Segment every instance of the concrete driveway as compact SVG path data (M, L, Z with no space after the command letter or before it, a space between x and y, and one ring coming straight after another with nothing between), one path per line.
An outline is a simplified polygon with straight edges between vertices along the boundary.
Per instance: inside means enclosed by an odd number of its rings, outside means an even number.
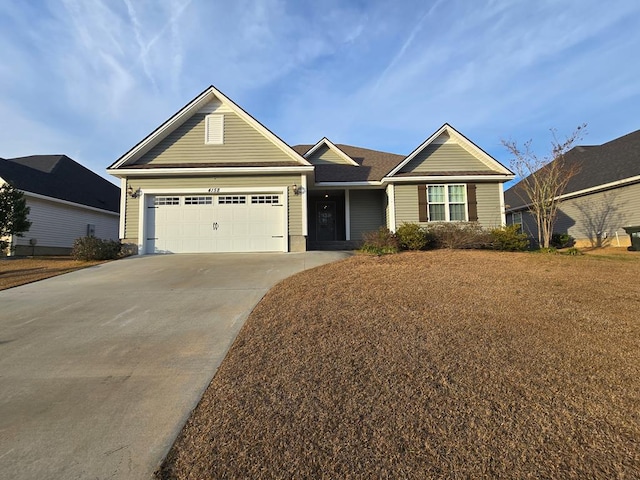
M143 479L151 477L194 408L251 310L272 285L296 272L349 256L339 252L311 252L294 254L251 254L177 255L134 257L0 292L0 479L58 478L65 479Z

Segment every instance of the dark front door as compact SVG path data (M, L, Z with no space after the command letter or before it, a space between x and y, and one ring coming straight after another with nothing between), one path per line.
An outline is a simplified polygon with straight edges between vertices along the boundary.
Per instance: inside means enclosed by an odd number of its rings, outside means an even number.
M336 240L336 204L332 201L318 201L316 204L316 241L332 241Z

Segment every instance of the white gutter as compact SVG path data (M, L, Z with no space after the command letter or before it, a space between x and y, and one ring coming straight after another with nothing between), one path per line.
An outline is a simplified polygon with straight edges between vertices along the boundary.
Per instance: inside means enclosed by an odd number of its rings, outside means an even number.
M500 181L504 182L512 180L516 176L512 175L457 175L459 176L451 175L441 175L437 176L423 176L401 177L386 177L381 181L384 183L400 183L423 182L462 182L485 181Z
M184 175L234 174L261 173L263 174L274 173L296 173L313 171L314 166L302 166L280 167L224 167L166 168L134 169L108 169L107 173L120 178L131 176L161 176Z
M376 181L359 181L355 182L316 182L313 187L348 187L369 186L382 186L382 182Z
M33 193L34 192L23 191L24 195L28 196L49 201L62 204L85 209L98 212L115 216L119 216L119 213L90 206L73 202L60 199L39 194Z
M639 175L596 186L560 195L554 198L554 200L563 200L584 195L595 192L608 190L613 188L635 183L640 182L640 175ZM530 203L507 209L506 211L509 212L517 211L523 209L527 209L533 204Z

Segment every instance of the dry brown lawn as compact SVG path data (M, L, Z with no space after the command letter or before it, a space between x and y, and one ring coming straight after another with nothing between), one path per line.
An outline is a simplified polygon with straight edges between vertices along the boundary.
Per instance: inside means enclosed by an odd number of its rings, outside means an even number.
M40 257L18 258L0 258L0 290L1 290L37 281L94 265L105 262L100 261L86 262L77 261L67 256L61 256L59 257Z
M298 274L275 286L255 309L157 474L162 479L301 478L351 479L390 478L481 478L634 479L640 476L640 253L620 256L571 256L470 251L436 251L379 257L360 256Z

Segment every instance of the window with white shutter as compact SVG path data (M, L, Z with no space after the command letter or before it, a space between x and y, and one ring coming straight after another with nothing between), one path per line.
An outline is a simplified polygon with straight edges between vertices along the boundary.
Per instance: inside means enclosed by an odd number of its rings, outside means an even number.
M222 145L224 138L224 116L217 114L214 114L205 116L205 144Z

